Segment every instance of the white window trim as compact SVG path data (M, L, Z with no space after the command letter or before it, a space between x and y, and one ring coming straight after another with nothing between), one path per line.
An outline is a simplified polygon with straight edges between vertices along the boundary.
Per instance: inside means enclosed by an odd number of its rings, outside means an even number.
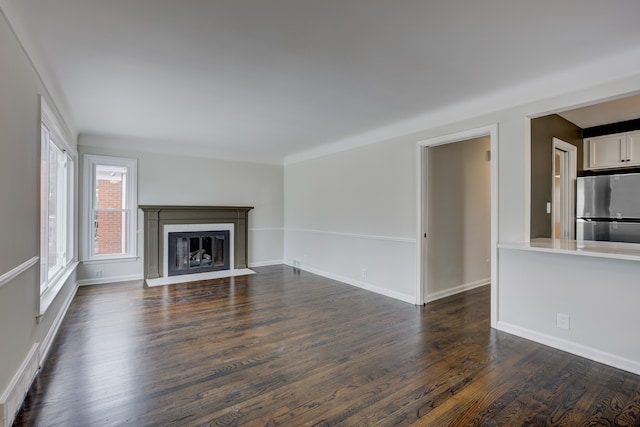
M66 225L67 253L63 267L51 277L47 277L47 284L46 289L42 292L42 279L38 281L39 304L38 317L43 315L51 304L68 279L75 270L78 264L76 256L76 249L77 245L75 220L76 204L75 196L77 185L76 175L77 171L77 160L78 154L75 146L70 143L71 139L46 101L44 97L40 96L40 102L41 122L46 128L59 149L63 150L73 164L73 174L70 178L69 182L68 207L68 222ZM46 142L40 140L40 146ZM41 263L47 261L40 259ZM37 134L42 135L41 130Z
M68 279L74 271L79 263L78 261L72 261L65 266L55 277L54 279L40 297L40 302L39 317L44 315L51 304Z
M82 262L92 262L122 260L137 258L137 159L89 154L85 154L83 162L83 212L81 224L83 230L82 257ZM95 177L93 172L95 169L95 165L107 165L128 167L127 186L127 203L129 211L129 226L127 232L130 245L127 253L112 255L95 255L92 250L92 238L93 234L92 229L92 206L94 206L95 188Z

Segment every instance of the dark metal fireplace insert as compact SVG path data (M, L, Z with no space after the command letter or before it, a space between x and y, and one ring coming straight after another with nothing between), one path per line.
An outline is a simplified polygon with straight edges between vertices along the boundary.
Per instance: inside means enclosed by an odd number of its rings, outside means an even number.
M230 245L229 240L230 235L228 230L214 231L176 232L168 232L168 248L169 252L168 275L170 276L224 270L230 269Z

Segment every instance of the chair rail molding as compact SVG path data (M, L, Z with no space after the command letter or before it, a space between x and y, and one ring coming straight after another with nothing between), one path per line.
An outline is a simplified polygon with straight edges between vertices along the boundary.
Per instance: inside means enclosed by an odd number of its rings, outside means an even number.
M21 274L26 271L34 265L38 263L39 259L39 256L34 256L6 273L0 276L0 288Z

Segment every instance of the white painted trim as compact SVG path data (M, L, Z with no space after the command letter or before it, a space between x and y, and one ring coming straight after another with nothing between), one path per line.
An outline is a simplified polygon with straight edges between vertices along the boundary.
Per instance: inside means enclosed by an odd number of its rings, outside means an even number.
M498 253L499 231L499 154L499 128L497 123L488 127L491 143L491 219L491 290L490 325L495 328L499 319L499 276L498 272L499 264Z
M69 293L61 308L55 318L40 347L38 363L40 367L42 367L51 349L54 339L58 332L62 322L78 290L78 284L76 281L73 291Z
M112 283L125 282L130 281L143 280L144 276L143 274L135 274L133 275L129 275L113 276L97 278L85 279L78 280L78 286L85 286L105 284Z
M76 146L69 141L73 141L73 139L67 131L68 127L63 120L61 125L59 118L54 113L48 102L43 95L39 96L41 115L41 120L45 125L54 137L55 143L61 149L66 151L73 159L77 158L78 154Z
M180 232L216 231L229 231L229 263L230 267L229 270L233 270L235 266L234 252L235 232L235 223L209 223L207 224L165 224L163 227L162 241L163 245L163 277L169 277L168 269L169 261L169 249L168 245L169 233Z
M417 168L416 173L416 237L415 241L421 241L426 227L422 221L425 199L423 178L425 174L425 166L422 160L423 148L472 139L489 135L491 147L491 272L491 326L495 328L498 320L498 291L499 287L498 278L499 205L499 129L497 123L486 126L423 140L417 142L416 156L420 157L416 161ZM420 305L424 303L424 290L425 286L424 279L424 244L418 244L416 250L416 268L417 272L416 283L416 295L415 304Z
M38 263L40 257L35 256L19 265L6 273L0 275L0 288L11 281L22 273L26 271L34 265Z
M307 266L301 267L294 267L292 260L286 260L284 264L292 267L330 279L334 280L385 296L398 300L412 304L414 304L415 298L411 295L404 294L379 287L371 284L328 272Z
M640 362L622 357L597 349L560 338L538 332L502 321L499 321L497 327L498 330L508 333L545 345L579 356L620 369L639 375L640 375Z
M486 278L479 280L436 292L431 294L427 294L426 299L427 303L431 302L473 289L490 284L492 280L489 278Z
M265 232L280 231L284 231L284 228L282 227L264 227L262 228L248 228L248 231L253 232Z
M103 258L99 259L81 260L82 264L85 265L102 264L117 263L136 262L141 258L137 256L132 257L125 257Z
M101 148L108 147L113 150L133 152L157 153L187 157L194 157L226 161L244 164L271 165L283 166L282 155L277 154L266 156L264 152L256 150L249 152L245 150L225 149L219 146L214 150L203 150L203 145L182 140L163 140L134 137L120 138L108 135L80 135L78 146Z
M38 358L38 353L39 343L34 343L17 371L9 384L0 397L0 427L9 427L11 426L20 407L39 369Z
M525 117L525 122L523 139L525 143L525 150L524 157L522 160L525 186L524 191L524 204L525 209L524 213L523 234L525 241L529 241L531 233L531 117Z
M83 240L81 244L81 257L83 261L106 260L128 258L137 256L137 241L138 231L137 227L138 213L137 203L138 175L138 163L137 158L106 156L93 154L83 154L83 181L84 185L81 212L82 212L80 226L83 231ZM92 217L95 194L95 180L94 165L105 165L127 167L126 193L128 206L129 222L127 233L129 237L129 250L127 254L107 255L93 255L92 230Z
M64 286L71 275L76 269L79 263L77 260L67 265L62 273L44 293L40 295L39 304L39 313L37 317L41 317L45 314L49 307L55 299L60 291Z
M555 150L557 149L568 154L569 171L565 171L569 178L568 184L565 182L561 183L563 190L568 193L568 200L565 201L565 217L561 220L568 225L570 230L569 235L561 236L564 239L575 239L575 188L577 176L577 147L553 136L552 141L552 187L551 191L552 197L551 228L552 232L551 237L555 238L556 233L555 220L555 215L554 211L559 207L556 205L561 203L557 201L555 195L555 176L556 172L555 157Z
M416 242L416 238L398 237L388 236L368 235L349 233L326 231L310 229L285 228L284 231L289 232L310 233L315 234L335 236L341 237L373 240L382 241L388 241L404 243L410 243L412 244Z
M425 185L428 173L427 169L428 165L428 148L419 142L416 145L416 226L417 237L416 258L415 264L416 270L416 286L415 305L421 305L426 303L424 296L424 290L427 285L424 279L424 275L426 267L425 262L428 256L428 248L426 235L428 222L427 217L427 212L423 212L428 199L428 186Z
M279 265L284 264L284 260L280 259L278 260L264 261L252 262L247 265L251 268L255 267L259 267L275 265Z

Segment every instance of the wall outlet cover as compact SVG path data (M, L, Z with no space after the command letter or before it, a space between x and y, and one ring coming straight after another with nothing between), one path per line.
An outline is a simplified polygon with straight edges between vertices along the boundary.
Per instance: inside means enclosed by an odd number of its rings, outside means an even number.
M557 313L557 322L556 326L561 329L569 330L570 328L570 318L569 314Z

